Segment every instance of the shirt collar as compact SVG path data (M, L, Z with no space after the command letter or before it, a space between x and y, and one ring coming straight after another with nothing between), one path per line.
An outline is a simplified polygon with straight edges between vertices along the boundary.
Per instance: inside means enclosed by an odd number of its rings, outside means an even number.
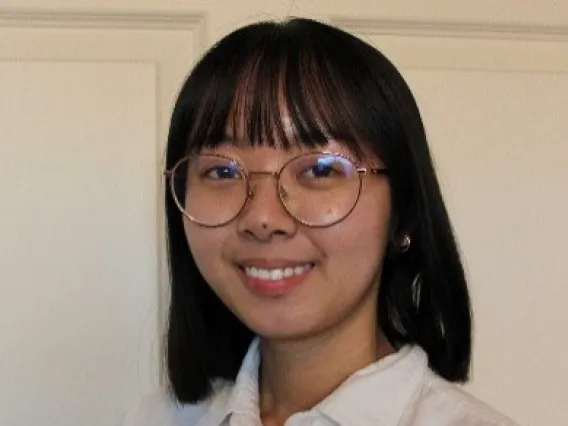
M354 373L329 396L316 406L315 410L342 426L380 425L384 426L397 424L427 370L427 354L418 346L405 346L398 351ZM252 342L245 356L240 370L233 386L225 387L215 396L204 424L221 425L228 416L237 415L248 419L247 424L260 425L259 400L259 386L258 382L260 361L260 338L256 337Z
M358 371L351 376L328 397L314 408L342 426L382 425L380 426L394 425L398 423L416 390L419 386L427 369L427 355L419 346L405 346L395 353L384 358L369 366Z
M215 382L214 389L214 393L208 411L201 419L197 426L223 425L226 419L234 414L248 418L247 424L261 426L258 419L260 419L259 406L258 377L260 362L260 337L255 337L252 341L244 358L237 376L234 383L223 380Z
M260 419L259 404L259 380L260 352L260 338L255 336L243 360L241 368L238 374L227 405L227 415L237 414L257 419Z

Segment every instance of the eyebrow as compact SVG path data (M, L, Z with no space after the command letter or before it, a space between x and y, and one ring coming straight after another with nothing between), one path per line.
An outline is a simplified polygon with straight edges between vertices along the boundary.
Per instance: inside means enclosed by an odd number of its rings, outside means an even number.
M298 131L294 131L293 137L289 138L283 142L279 142L273 138L269 141L259 141L254 143L235 137L232 128L226 127L223 136L218 143L214 144L213 148L218 148L224 146L229 146L237 148L252 148L258 146L267 146L275 148L280 148L287 152L291 152L295 149L306 150L318 149L325 150L330 143L336 143L346 149L352 159L358 162L366 162L366 157L363 146L366 144L357 141L353 134L343 131L334 131L330 129L323 129L319 126L310 126L308 129L304 128L301 136Z

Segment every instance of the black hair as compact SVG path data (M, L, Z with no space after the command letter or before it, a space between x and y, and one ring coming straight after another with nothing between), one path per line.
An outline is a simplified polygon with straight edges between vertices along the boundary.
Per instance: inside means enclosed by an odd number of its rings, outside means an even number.
M374 47L340 29L312 20L295 18L280 22L262 22L238 29L222 39L207 52L194 67L181 89L172 115L167 150L166 166L170 168L182 157L219 144L226 136L227 126L238 127L248 144L280 145L286 149L297 143L312 147L320 146L331 138L341 140L359 156L365 147L378 156L389 170L394 221L392 241L383 265L379 294L378 324L395 348L407 344L418 344L427 353L430 367L448 381L463 382L468 379L471 355L471 310L465 275L451 225L436 176L419 110L411 91L394 65ZM168 190L165 199L171 291L166 348L167 372L172 393L179 402L195 403L209 396L217 379L234 380L254 334L215 295L200 273L191 254L183 229L182 216ZM409 250L401 254L396 244L406 233L413 238ZM295 137L290 137L285 128L291 123ZM291 122L282 121L283 109Z

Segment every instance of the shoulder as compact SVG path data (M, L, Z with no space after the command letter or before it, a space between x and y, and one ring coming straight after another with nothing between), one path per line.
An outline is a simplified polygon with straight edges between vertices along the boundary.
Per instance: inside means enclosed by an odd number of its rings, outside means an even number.
M162 390L157 392L142 399L139 403L126 417L122 426L171 426L194 425L198 423L208 410L211 404L209 400L196 404L181 404L173 400L172 398L166 391Z
M439 426L518 426L515 422L497 411L482 401L470 394L460 387L443 379L431 371L426 371L422 384L418 389L412 403L412 408L406 412L406 421L402 424L416 426L435 424Z

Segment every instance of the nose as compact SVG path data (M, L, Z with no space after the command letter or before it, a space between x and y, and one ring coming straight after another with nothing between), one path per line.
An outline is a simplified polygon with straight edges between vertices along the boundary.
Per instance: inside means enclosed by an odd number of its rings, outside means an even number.
M238 230L239 234L246 238L253 239L264 242L268 242L278 239L284 239L289 238L295 234L298 226L296 222L285 210L280 200L278 190L274 176L267 175L263 176L251 183L251 187L252 191L250 199L238 219Z

